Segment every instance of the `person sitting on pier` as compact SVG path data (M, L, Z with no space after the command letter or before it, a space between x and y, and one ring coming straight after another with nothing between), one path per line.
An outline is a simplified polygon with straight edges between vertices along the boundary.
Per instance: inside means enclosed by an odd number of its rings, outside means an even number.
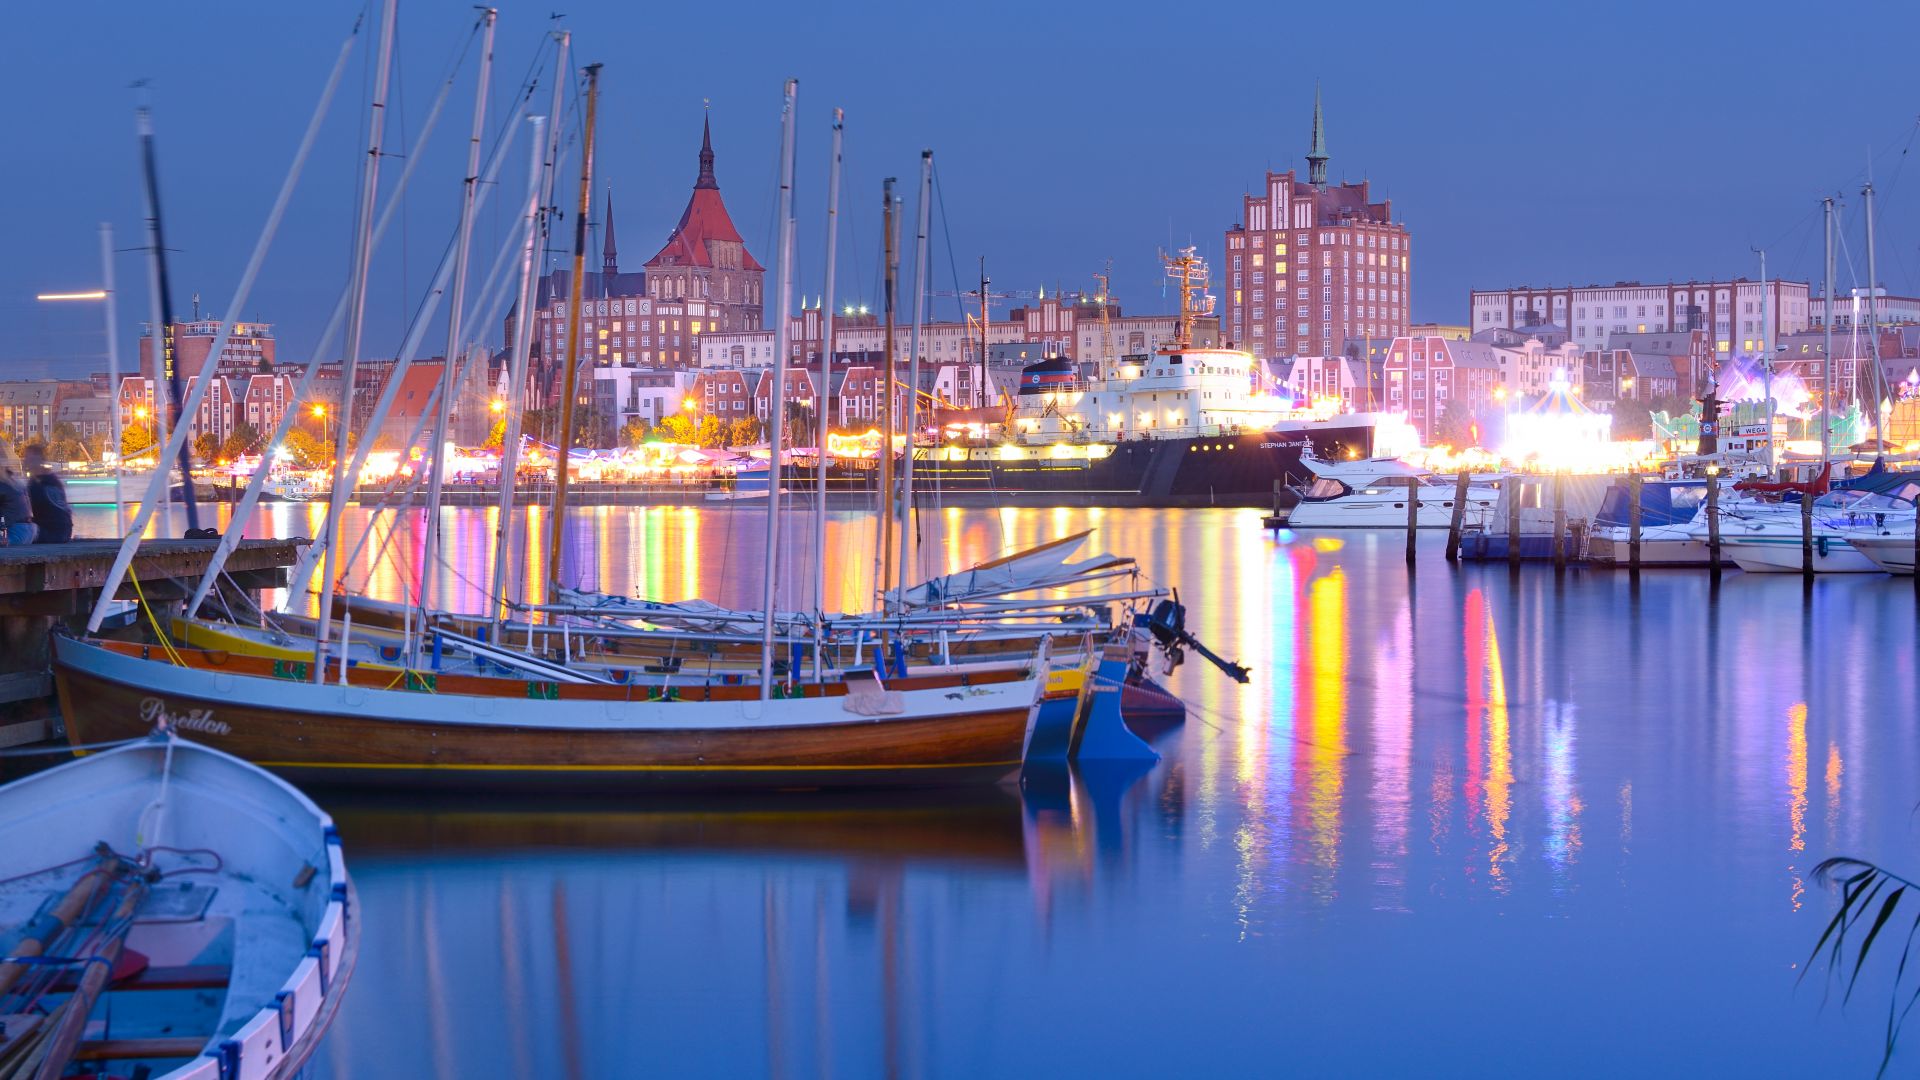
M5 446L0 443L0 526L4 526L4 538L9 545L25 545L33 542L36 531L25 487L16 467L17 463Z
M26 488L38 534L32 542L41 544L69 542L73 534L73 515L63 482L47 461L44 447L37 443L26 446L23 453L24 463L28 476Z

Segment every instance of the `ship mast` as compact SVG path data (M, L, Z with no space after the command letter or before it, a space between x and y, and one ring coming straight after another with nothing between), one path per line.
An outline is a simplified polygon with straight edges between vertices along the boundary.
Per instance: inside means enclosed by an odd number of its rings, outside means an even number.
M1110 318L1111 291L1110 280L1112 260L1108 259L1105 272L1093 275L1100 285L1099 299L1101 306L1102 334L1102 350L1099 377L1105 379L1111 376L1112 369L1117 366L1113 351L1111 335Z
M977 407L983 407L988 403L986 395L986 383L989 361L990 319L990 279L985 270L984 256L980 256L981 271L979 291L981 339L980 346L980 365L976 388L977 400L973 403Z
M1191 346L1193 322L1195 318L1212 314L1212 297L1205 292L1209 285L1208 269L1203 258L1197 256L1195 247L1187 246L1171 256L1162 255L1168 277L1174 281L1180 295L1179 313L1177 317L1174 338L1163 351L1178 352Z

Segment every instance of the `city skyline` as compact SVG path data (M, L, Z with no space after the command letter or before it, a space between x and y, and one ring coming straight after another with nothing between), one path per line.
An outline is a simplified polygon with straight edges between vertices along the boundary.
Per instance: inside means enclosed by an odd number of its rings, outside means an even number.
M1465 23L1414 10L1392 13L1398 33L1349 57L1327 45L1277 78L1211 64L1198 46L1186 61L1149 56L1140 29L1154 8L1103 9L1101 20L989 7L978 22L892 12L839 7L823 22L717 40L692 11L630 13L571 4L576 63L605 62L599 190L613 189L626 249L652 248L670 231L694 174L701 122L710 105L719 175L750 251L769 265L779 79L801 78L798 296L819 296L828 110L848 110L840 300L870 300L877 294L879 177L901 175L912 215L912 170L921 145L937 152L931 289L967 289L982 253L999 288L1085 290L1111 257L1116 295L1129 312L1165 311L1156 248L1194 243L1214 264L1215 293L1223 286L1222 233L1267 170L1305 169L1315 79L1324 86L1330 181L1367 179L1421 241L1412 269L1413 322L1465 322L1469 288L1758 276L1750 246L1767 245L1772 274L1819 282L1819 195L1847 199L1837 291L1864 280L1857 192L1872 144L1879 192L1879 279L1895 293L1920 291L1916 221L1903 169L1914 131L1893 73L1873 64L1837 68L1817 81L1753 79L1744 58L1775 43L1769 19L1721 28L1706 14L1630 9L1558 44L1567 64L1548 79L1536 67L1468 68L1441 56L1446 48L1513 49L1496 10ZM151 78L177 310L220 316L352 14L341 9L291 11L269 18L229 5L186 25L140 11L138 49L101 42L84 78L33 52L6 74L16 99L43 103L15 114L15 146L45 147L51 165L2 177L22 251L2 274L0 313L21 330L0 351L18 377L37 373L19 361L72 358L63 375L101 366L100 318L91 305L36 305L34 292L98 284L97 223L111 221L121 250L143 244L129 81ZM287 360L304 359L343 280L370 43L363 40L246 317L274 322ZM377 271L366 356L391 355L451 227L473 65L469 57ZM403 11L392 141L410 140L468 31L466 5L414 3ZM548 13L502 8L490 128L531 60ZM1632 44L1657 78L1629 88L1581 79L1581 57ZM143 260L126 250L117 260L123 359L147 314ZM514 149L496 202L479 216L476 265L505 237L523 156ZM1189 17L1207 50L1278 15L1224 7ZM880 40L939 40L941 56L995 61L929 71L904 50L860 51ZM75 16L47 9L17 16L25 37L76 32ZM1291 13L1290 33L1323 43L1334 39L1330 14ZM1851 107L1811 111L1804 96L1816 86ZM1676 58L1707 26L1725 47ZM277 43L271 58L243 44L270 32ZM647 42L692 40L700 49L641 48ZM1920 18L1888 5L1882 24ZM933 314L952 319L954 300L935 298ZM214 45L218 62L182 68ZM1055 58L1046 43L1079 43ZM1177 86L1187 64L1197 90ZM259 93L231 94L236 79Z

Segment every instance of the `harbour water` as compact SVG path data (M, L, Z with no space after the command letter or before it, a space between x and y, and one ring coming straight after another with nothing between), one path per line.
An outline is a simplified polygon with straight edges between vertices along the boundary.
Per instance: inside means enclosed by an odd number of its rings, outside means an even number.
M1152 581L1179 587L1197 636L1254 669L1241 687L1193 660L1168 680L1194 711L1157 744L1164 760L1140 775L1088 774L970 795L831 797L816 793L665 803L315 795L340 819L365 914L360 967L313 1075L328 1077L1199 1075L1870 1075L1878 1062L1888 970L1871 966L1848 1006L1799 973L1835 902L1810 876L1822 857L1848 853L1920 870L1913 584L1866 574L1818 579L1655 572L1447 567L1434 535L1410 575L1400 533L1273 537L1253 510L1073 510L929 512L925 548L945 569L1084 527L1096 529L1090 548L1138 555ZM609 591L754 604L760 586L760 510L724 507L583 509L572 548L586 579ZM491 510L455 510L440 596L477 603L493 531ZM852 605L872 588L871 522L847 512L829 530L832 591ZM261 510L258 535L309 534L322 508L288 504ZM411 584L361 562L352 581L396 600ZM84 508L82 532L107 532L112 511ZM401 528L395 542L417 555L418 529ZM1920 1063L1910 1044L1894 1070Z

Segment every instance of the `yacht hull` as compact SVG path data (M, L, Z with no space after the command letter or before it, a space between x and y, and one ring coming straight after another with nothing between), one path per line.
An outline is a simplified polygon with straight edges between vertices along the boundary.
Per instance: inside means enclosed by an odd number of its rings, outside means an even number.
M1804 569L1801 537L1795 536L1723 538L1723 553L1734 560L1742 570L1751 573L1800 573ZM1883 569L1843 539L1827 536L1815 536L1813 566L1815 573L1880 573Z

